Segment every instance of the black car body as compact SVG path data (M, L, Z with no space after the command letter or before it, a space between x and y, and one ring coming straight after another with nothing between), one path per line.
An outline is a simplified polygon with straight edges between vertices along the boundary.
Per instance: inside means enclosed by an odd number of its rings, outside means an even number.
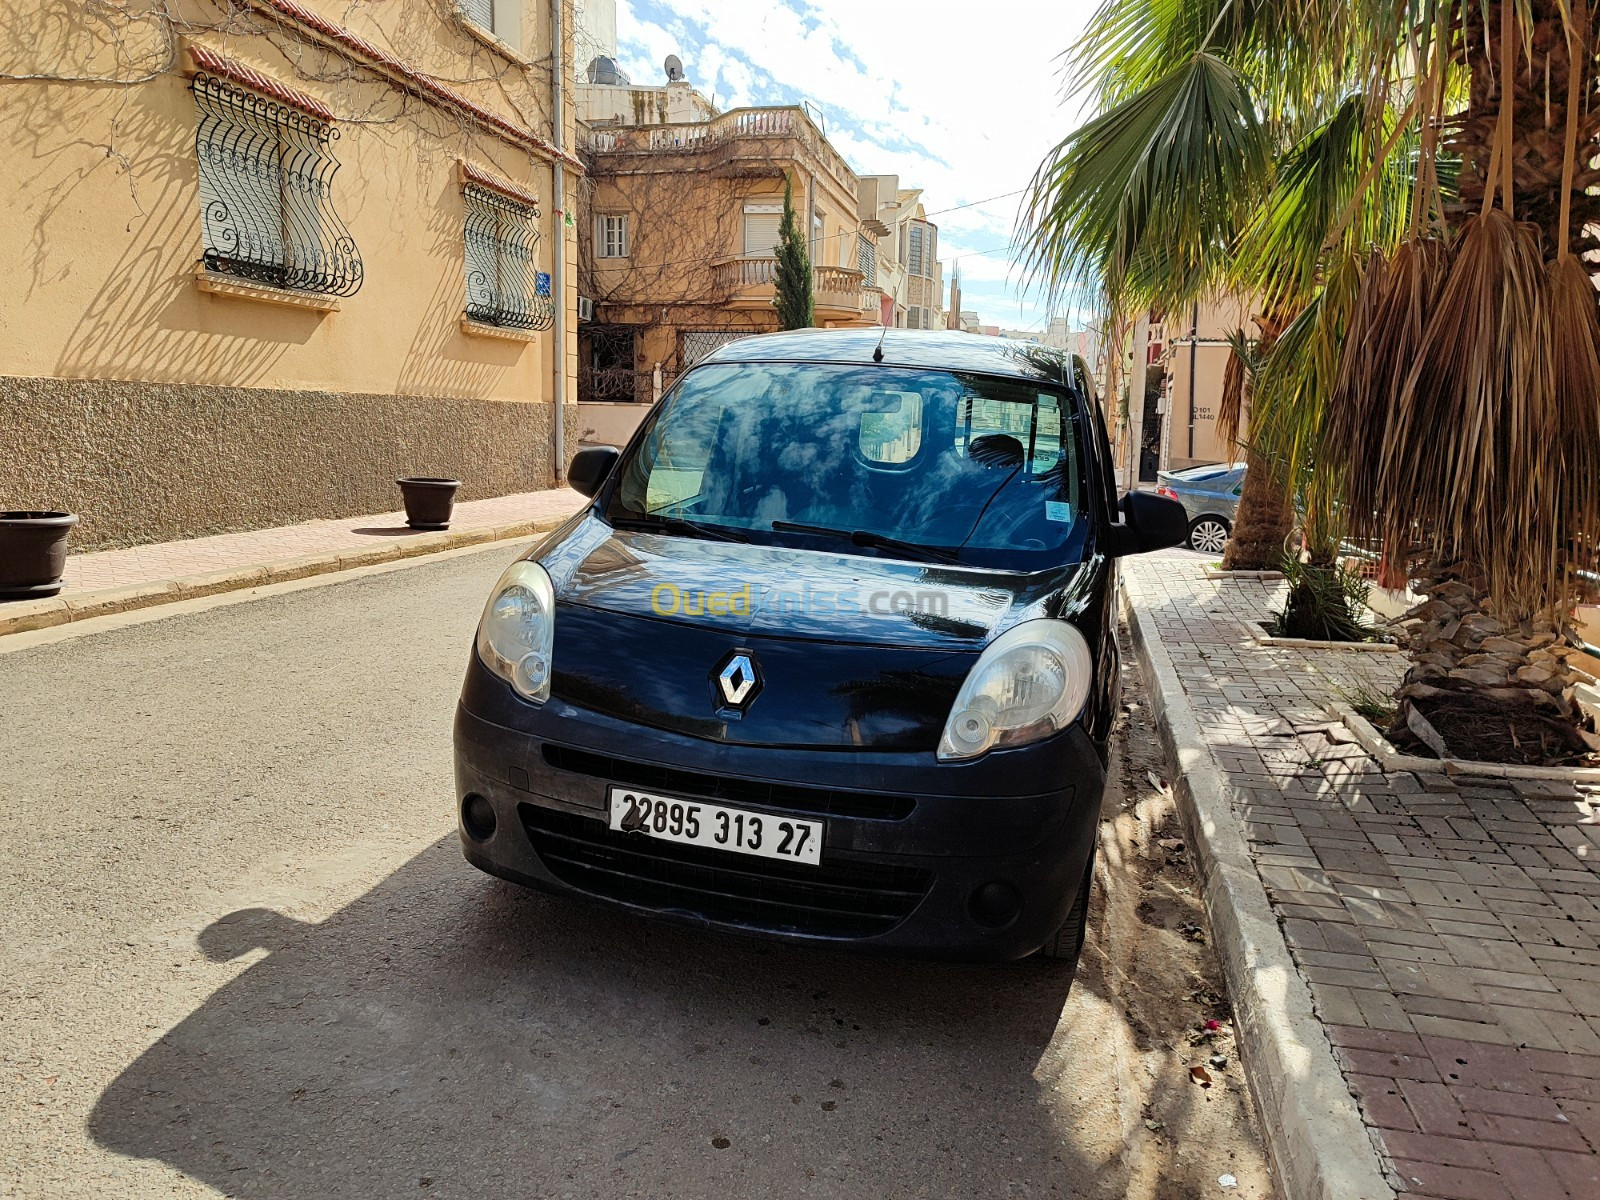
M456 776L462 845L470 862L505 879L702 925L787 939L943 957L1017 959L1040 949L1076 916L1093 855L1118 676L1114 605L1117 555L1179 542L1187 529L1180 507L1145 493L1117 501L1102 416L1081 361L991 338L888 330L779 334L732 343L683 375L622 452L592 448L573 462L572 483L595 499L506 573L486 609L455 718Z

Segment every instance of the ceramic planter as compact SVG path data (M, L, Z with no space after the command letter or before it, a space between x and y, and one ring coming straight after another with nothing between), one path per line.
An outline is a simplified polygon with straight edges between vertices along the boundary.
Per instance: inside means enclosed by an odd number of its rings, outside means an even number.
M425 477L407 477L396 481L402 492L408 527L421 530L442 530L448 528L452 514L455 494L461 485L459 480Z
M37 598L53 596L61 590L66 557L67 536L80 519L76 515L60 511L36 510L0 511L0 600Z

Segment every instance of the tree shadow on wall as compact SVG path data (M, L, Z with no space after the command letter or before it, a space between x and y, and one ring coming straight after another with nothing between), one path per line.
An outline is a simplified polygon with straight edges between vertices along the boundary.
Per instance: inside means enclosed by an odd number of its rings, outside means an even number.
M400 367L395 386L399 394L431 398L482 398L493 392L507 372L518 368L525 360L542 356L539 343L463 334L460 324L466 305L466 270L464 256L464 202L452 172L440 180L435 194L421 207L427 218L426 233L428 245L424 261L441 264L432 283L430 294Z
M32 153L38 164L26 216L33 227L27 263L28 295L46 299L76 274L104 278L77 313L55 364L55 374L71 377L137 379L155 382L221 378L239 386L260 383L289 348L311 340L325 314L201 294L193 281L202 250L194 139L198 113L179 79L163 77L148 85L125 88L107 126L104 89L32 88L21 93L21 122L32 134ZM94 254L73 262L73 251L91 248Z

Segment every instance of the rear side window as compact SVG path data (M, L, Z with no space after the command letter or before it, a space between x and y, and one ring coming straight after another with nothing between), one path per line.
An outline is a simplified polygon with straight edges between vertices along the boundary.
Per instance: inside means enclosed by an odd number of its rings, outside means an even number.
M1029 477L1042 475L1054 469L1063 460L1061 399L1055 393L1020 390L1004 399L967 397L956 444L964 456L973 445L981 449L990 443L985 440L997 437L1014 438L1021 451L1024 468Z
M903 465L916 458L923 441L922 414L922 398L919 392L887 391L873 392L861 413L858 431L858 445L861 456L871 463L889 466Z

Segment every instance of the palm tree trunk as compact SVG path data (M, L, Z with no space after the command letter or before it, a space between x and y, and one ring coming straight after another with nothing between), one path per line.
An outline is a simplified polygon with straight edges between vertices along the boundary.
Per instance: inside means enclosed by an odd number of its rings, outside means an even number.
M1293 528L1293 510L1285 487L1273 462L1247 447L1247 469L1240 501L1231 535L1224 553L1222 564L1224 570L1275 570L1280 564L1286 540Z
M1427 600L1412 613L1409 650L1412 664L1400 689L1391 734L1414 745L1420 741L1459 757L1533 763L1572 761L1600 747L1573 695L1581 677L1568 663L1578 652L1563 642L1560 621L1570 607L1557 599L1546 613L1515 612L1494 604L1484 572L1467 563L1434 561L1412 584ZM1462 158L1456 220L1480 209L1486 193L1510 180L1510 195L1501 190L1499 204L1541 229L1546 259L1562 255L1565 144L1569 76L1575 64L1583 76L1572 82L1578 96L1591 97L1595 86L1592 32L1585 52L1573 63L1560 0L1529 0L1530 29L1516 21L1515 71L1511 73L1509 165L1493 152L1504 85L1502 2L1466 6L1461 42L1470 73L1468 108L1448 143ZM1585 103L1575 120L1580 157L1568 195L1572 250L1582 253L1600 246L1595 234L1600 202L1593 186L1599 181L1590 152L1600 128L1600 113ZM1561 432L1552 428L1538 432L1558 444Z
M1398 742L1424 745L1444 756L1542 764L1582 756L1600 743L1599 739L1578 729L1581 715L1573 701L1573 686L1582 678L1567 661L1578 652L1561 643L1560 630L1546 617L1514 623L1490 613L1488 590L1480 573L1466 565L1434 563L1412 584L1427 600L1409 614L1411 666L1397 695L1398 706L1389 732Z

